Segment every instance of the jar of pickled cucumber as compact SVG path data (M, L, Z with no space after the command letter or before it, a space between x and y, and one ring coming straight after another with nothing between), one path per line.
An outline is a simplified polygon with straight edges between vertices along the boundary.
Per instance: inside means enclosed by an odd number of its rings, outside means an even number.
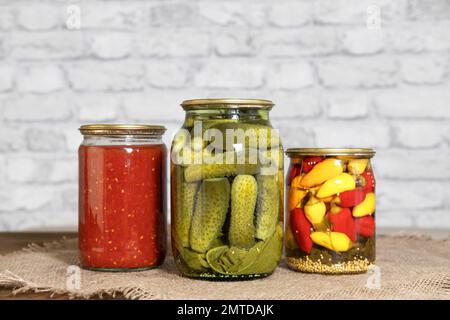
M286 230L286 261L290 268L301 272L332 274L349 274L366 272L375 260L375 179L371 163L371 159L376 152L371 149L302 149L296 148L287 150L286 154L290 157L291 161L287 178L287 187L286 208L288 219Z
M260 278L270 275L278 264L282 253L284 208L283 207L284 191L283 150L277 130L273 129L269 119L269 113L273 106L272 101L251 99L200 99L184 101L182 106L186 113L185 122L174 138L171 150L171 204L172 248L177 267L183 275L194 278L218 280Z

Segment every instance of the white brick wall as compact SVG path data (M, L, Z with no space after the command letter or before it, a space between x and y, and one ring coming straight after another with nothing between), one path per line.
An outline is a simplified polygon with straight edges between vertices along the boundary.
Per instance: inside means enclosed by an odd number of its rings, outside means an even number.
M285 146L375 147L378 151L375 161L379 197L378 222L383 226L441 228L450 226L450 2L446 0L338 0L222 1L200 0L185 1L137 0L0 0L0 230L20 230L77 225L77 148L82 136L76 131L80 124L90 122L133 122L162 123L170 129L164 140L168 143L184 118L179 104L184 99L202 97L257 97L273 99L277 104L272 113L273 124L281 130ZM77 4L81 10L81 30L68 30L66 26L68 4ZM376 4L381 10L381 29L367 29L368 7Z

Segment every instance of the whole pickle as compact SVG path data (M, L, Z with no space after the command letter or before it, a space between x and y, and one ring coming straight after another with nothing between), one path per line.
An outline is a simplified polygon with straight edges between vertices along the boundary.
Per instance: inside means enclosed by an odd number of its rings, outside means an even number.
M227 145L230 146L237 143L241 143L247 146L255 148L270 148L274 145L279 145L280 143L279 135L277 131L269 126L260 124L238 123L220 123L222 124L212 125L209 129L216 129L221 131L223 136L222 144L225 150L228 148ZM237 137L240 131L244 133L243 141L239 141ZM231 134L235 134L232 136L227 136Z
M233 181L231 192L231 216L230 227L228 233L229 242L231 246L246 248L252 247L255 242L254 212L257 198L257 183L255 179L252 175L237 175Z
M186 247L190 246L189 242L191 222L193 214L194 208L195 196L200 184L198 183L180 183L179 188L179 192L177 192L176 207L175 228L178 240L181 246Z
M271 236L275 231L279 216L279 204L280 198L278 184L278 172L273 175L257 175L258 193L256 211L256 239L265 240Z
M204 159L206 163L200 164L194 164L185 168L185 182L195 182L203 179L207 179L227 177L239 174L250 174L252 175L258 173L259 169L258 161L252 161L255 163L249 163L246 153L242 152L228 152L224 153L219 153L207 159Z
M216 179L204 179L197 194L194 212L190 230L190 243L193 250L203 253L210 249L213 242L220 236L222 227L225 221L229 205L230 193L230 185L228 179L224 178L220 178Z

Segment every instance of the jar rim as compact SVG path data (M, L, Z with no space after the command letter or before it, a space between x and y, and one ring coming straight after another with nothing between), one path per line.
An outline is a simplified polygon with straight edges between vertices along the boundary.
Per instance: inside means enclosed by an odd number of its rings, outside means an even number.
M81 125L79 129L82 135L149 135L147 136L163 135L167 129L164 126L160 125L136 124L89 124L85 125Z
M205 108L206 109L214 107L215 108L231 109L248 108L266 109L270 110L274 105L274 104L271 100L263 99L233 98L214 98L210 99L196 99L186 100L181 103L182 108L185 110L201 109Z
M288 157L303 156L348 156L363 157L367 157L372 158L376 153L375 149L367 148L288 148L285 153Z

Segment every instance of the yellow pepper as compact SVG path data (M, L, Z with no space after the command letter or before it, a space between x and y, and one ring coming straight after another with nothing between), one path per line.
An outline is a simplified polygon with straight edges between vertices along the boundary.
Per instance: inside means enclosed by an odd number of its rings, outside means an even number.
M361 217L369 215L371 215L375 212L376 208L376 201L375 194L373 193L367 193L365 198L363 202L354 207L352 213L354 217Z
M326 206L324 202L312 196L311 197L306 204L304 208L305 214L308 219L313 225L316 224L320 224L323 220L325 216L326 212Z
M292 178L291 184L291 188L299 188L303 189L303 187L301 185L301 181L304 175L298 175L300 176L296 176L293 180Z
M334 158L329 158L319 163L309 172L305 175L301 181L300 186L309 188L319 185L328 180L340 175L343 171L343 165L342 161Z
M338 232L313 232L310 236L313 242L328 249L338 252L346 252L352 248L352 243L350 239L346 234Z
M294 187L291 186L289 190L288 201L288 205L289 211L300 206L301 202L307 194L308 193L306 190L298 189Z
M333 178L326 181L319 190L316 195L319 198L326 198L341 192L347 191L355 189L356 185L354 178L350 174L346 173L343 173L338 176Z
M333 196L329 196L331 197L322 198L321 200L326 203L331 203L335 201L335 197Z
M348 170L351 174L358 175L362 174L365 170L368 164L369 160L370 159L352 159L354 160L350 160L348 164Z
M333 200L330 205L330 212L333 214L339 214L342 210L342 209L335 200Z

